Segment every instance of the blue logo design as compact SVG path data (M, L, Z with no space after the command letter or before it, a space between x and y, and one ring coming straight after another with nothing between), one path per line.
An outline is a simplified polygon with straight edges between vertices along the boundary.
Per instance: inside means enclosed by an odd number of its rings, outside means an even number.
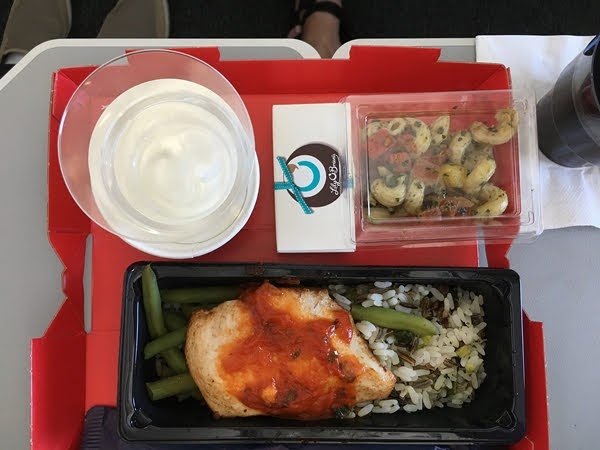
M298 186L299 190L303 192L307 192L311 191L317 187L320 181L320 172L316 165L309 161L300 161L297 165L308 168L312 174L312 181L308 185L304 186Z

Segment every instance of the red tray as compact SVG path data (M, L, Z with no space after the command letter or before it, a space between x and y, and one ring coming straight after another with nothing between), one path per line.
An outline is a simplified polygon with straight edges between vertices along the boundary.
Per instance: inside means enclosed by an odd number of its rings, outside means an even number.
M64 265L63 282L65 301L43 337L32 340L31 424L32 449L78 449L85 412L93 405L116 405L118 348L123 275L127 267L135 261L156 259L134 249L91 222L74 203L62 179L57 156L57 138L60 119L67 103L76 88L95 67L61 69L54 75L49 133L48 202L48 232L50 241ZM335 102L350 94L491 89L510 88L510 74L504 66L491 64L438 62L440 50L391 47L355 47L349 60L235 61L220 61L218 50L210 48L182 50L209 63L227 77L242 96L253 122L261 174L260 192L254 212L244 229L220 250L194 260L200 262L275 262L298 263L448 266L465 267L478 266L478 252L476 242L453 247L446 251L425 248L390 250L389 246L360 248L354 253L320 254L277 254L274 229L273 192L272 105L279 104ZM524 317L527 406L527 435L514 449L549 449L544 348L542 324ZM86 239L92 235L92 325L89 334L84 332L83 279ZM486 245L487 262L493 267L508 267L508 244Z

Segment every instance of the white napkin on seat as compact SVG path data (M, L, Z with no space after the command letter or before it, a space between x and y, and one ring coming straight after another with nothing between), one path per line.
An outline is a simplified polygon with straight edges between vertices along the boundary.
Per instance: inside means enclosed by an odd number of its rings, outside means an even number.
M533 88L537 101L551 89L561 72L585 47L594 36L477 36L476 41L476 58L478 62L487 62L500 63L510 68L513 88ZM553 229L577 226L592 226L600 228L600 167L590 167L574 169L560 166L549 160L540 151L540 177L542 196L542 214L544 229Z

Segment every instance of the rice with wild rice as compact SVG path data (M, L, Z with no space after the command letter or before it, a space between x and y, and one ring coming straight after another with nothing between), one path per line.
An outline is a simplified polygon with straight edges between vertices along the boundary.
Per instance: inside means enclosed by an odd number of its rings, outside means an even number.
M357 321L356 327L380 362L394 373L397 379L394 390L388 399L371 402L360 403L348 414L348 418L376 413L415 412L420 410L446 407L457 408L472 401L475 391L486 378L483 362L485 351L483 296L454 286L438 286L415 284L404 285L385 281L378 281L372 284L349 286L338 284L329 286L330 293L340 306L349 310L352 304L358 304L364 307L388 308L425 317L437 326L440 334L421 338L411 333L401 332L377 326L367 321Z

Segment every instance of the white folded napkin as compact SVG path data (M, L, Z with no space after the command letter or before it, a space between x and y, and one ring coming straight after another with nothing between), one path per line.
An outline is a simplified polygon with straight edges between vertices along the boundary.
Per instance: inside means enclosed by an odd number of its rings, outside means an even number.
M564 67L584 49L594 36L477 36L476 41L476 58L478 62L487 62L500 63L510 68L513 88L532 88L538 100L551 89ZM590 167L574 169L557 165L540 153L540 180L542 189L542 214L544 229L553 229L588 225L600 228L600 167Z

